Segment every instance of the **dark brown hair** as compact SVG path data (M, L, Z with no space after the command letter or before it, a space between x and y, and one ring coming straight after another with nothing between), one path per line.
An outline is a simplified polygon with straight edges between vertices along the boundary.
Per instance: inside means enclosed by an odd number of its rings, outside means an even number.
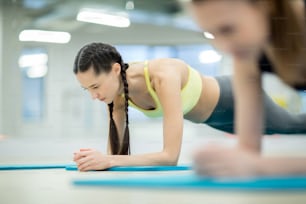
M275 63L274 70L284 81L290 85L294 85L298 81L305 81L306 77L306 65L304 60L306 43L305 38L305 20L301 21L301 17L299 15L294 9L292 3L288 0L245 0L254 3L266 3L270 12L269 18L270 24L270 40L272 47L272 54L275 59L273 62ZM210 0L191 0L195 4L203 2Z
M287 83L291 85L296 84L296 81L301 81L301 76L305 81L306 76L305 69L305 63L303 62L303 58L305 54L305 20L301 21L300 17L298 15L293 8L293 5L287 0L265 0L270 3L271 11L270 21L271 31L271 37L270 39L272 44L273 54L275 58L275 70L278 75Z
M86 45L80 49L75 59L73 71L76 75L79 72L85 72L93 67L95 74L98 75L102 73L110 73L113 63L119 63L121 66L121 78L124 88L125 104L125 108L126 120L124 134L122 143L120 143L119 138L118 131L115 122L113 118L113 114L114 102L108 104L109 110L109 116L110 120L109 125L109 137L111 152L114 155L130 155L130 140L129 131L128 108L128 103L129 97L128 84L126 78L126 71L129 66L123 62L122 58L120 54L116 49L116 48L110 45L102 43L93 43Z

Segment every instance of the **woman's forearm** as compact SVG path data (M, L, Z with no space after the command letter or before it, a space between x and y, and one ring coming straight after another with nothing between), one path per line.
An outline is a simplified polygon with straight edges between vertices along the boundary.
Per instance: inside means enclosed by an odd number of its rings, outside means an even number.
M159 152L155 153L152 153L136 155L106 155L110 162L109 164L110 166L108 167L121 166L159 166L157 165L164 166L172 166L177 164L177 159L166 152Z
M233 83L235 100L235 123L236 133L239 138L239 145L240 147L249 151L259 152L261 148L261 138L263 127L262 119L263 119L262 101L261 80L260 74L256 70L256 63L235 60L235 71Z
M261 175L268 175L266 176L273 175L303 175L301 174L306 175L306 159L305 157L295 158L285 157L287 158L281 157L283 158L271 158L261 157L258 161L258 174Z
M164 119L164 140L163 151L159 152L142 154L138 155L107 155L110 162L110 167L117 166L156 166L160 165L171 166L176 165L179 157L181 146L183 130L183 119L175 118L168 118L168 117Z

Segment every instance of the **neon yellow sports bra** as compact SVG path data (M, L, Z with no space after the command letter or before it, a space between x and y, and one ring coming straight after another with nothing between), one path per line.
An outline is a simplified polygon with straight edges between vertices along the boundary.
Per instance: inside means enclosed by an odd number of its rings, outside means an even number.
M182 107L184 116L186 114L193 109L193 108L197 103L200 97L202 89L202 80L200 74L195 70L189 66L188 65L189 74L187 82L181 91ZM148 61L145 61L144 72L145 80L147 88L156 105L156 108L151 110L146 110L139 107L129 100L129 105L134 108L144 113L146 116L151 117L159 117L163 116L162 106L161 105L158 97L156 93L153 89L150 82L150 78L148 70Z

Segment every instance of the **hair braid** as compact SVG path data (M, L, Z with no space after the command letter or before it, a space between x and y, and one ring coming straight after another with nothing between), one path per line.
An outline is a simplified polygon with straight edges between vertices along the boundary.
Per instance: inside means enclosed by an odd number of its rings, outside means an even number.
M128 64L120 63L121 65L121 76L123 84L125 100L125 111L126 119L124 135L120 153L125 155L129 155L130 153L130 142L129 129L129 125L128 108L128 104L129 96L128 85L126 77L126 69L128 68Z
M119 154L119 149L120 145L119 140L117 128L114 121L113 116L113 108L114 104L113 103L109 103L111 104L108 104L109 110L109 116L110 120L109 125L109 133L110 145L112 154L116 155Z

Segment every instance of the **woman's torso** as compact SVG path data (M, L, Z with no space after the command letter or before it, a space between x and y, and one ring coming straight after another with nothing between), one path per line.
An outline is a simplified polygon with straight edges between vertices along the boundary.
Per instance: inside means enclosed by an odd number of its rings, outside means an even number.
M135 105L137 109L143 112L149 116L151 115L145 112L154 111L157 107L156 101L148 89L148 84L146 83L145 68L146 67L145 62L139 62L135 63L131 63L127 71L127 77L129 88L130 105ZM200 76L200 81L197 85L193 84L192 89L199 89L195 86L202 86L200 91L199 96L195 104L183 117L194 122L203 122L210 116L214 109L216 105L219 98L219 89L217 81L213 78L204 76ZM179 60L173 59L159 59L155 60L148 61L148 67L149 82L153 90L156 93L154 82L159 75L155 73L159 66L164 66L170 69L175 69L175 73L179 75L181 79L181 95L183 89L187 88L188 84L195 82L190 82L190 71L187 64ZM184 103L189 102L187 97L183 97L182 99ZM195 95L191 95L190 100L194 100L194 96ZM170 66L166 66L168 62ZM122 101L124 97L120 97ZM197 80L195 77L193 80ZM190 90L185 90L190 92ZM193 90L191 90L193 94Z

